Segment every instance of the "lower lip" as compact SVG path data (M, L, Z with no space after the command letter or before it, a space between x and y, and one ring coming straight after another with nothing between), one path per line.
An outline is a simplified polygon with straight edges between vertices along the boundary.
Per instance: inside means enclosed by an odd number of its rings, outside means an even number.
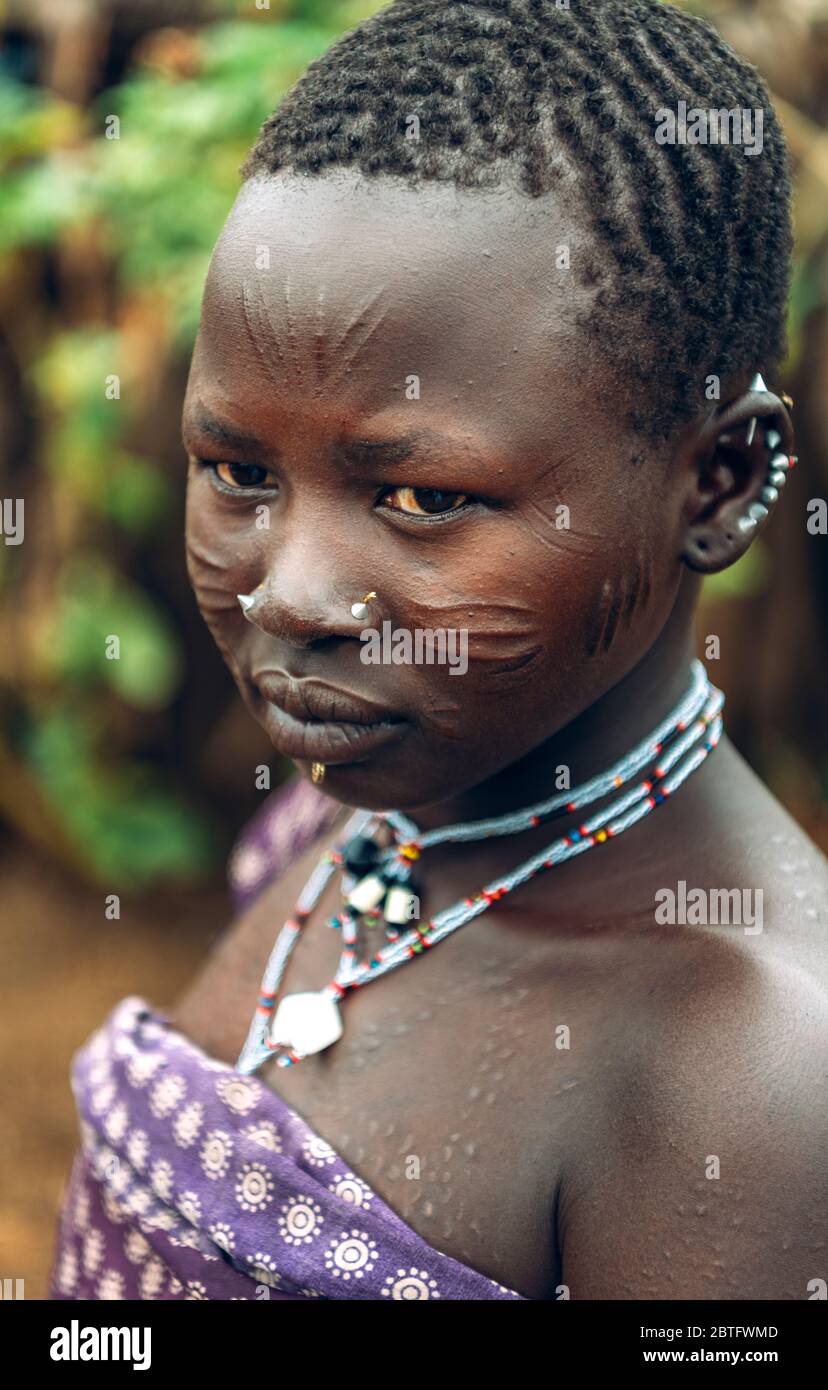
M276 750L285 756L301 761L317 761L332 765L345 764L364 760L379 748L400 741L410 727L405 721L381 721L369 724L342 722L310 722L297 719L272 703L266 702L265 727Z

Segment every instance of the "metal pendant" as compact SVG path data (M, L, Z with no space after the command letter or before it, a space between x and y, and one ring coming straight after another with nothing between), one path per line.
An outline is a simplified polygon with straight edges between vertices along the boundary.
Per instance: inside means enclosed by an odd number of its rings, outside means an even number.
M320 1052L334 1043L342 1036L344 1030L339 1007L331 997L320 992L306 992L286 996L279 1004L270 1029L270 1040L273 1045L286 1046L304 1055Z

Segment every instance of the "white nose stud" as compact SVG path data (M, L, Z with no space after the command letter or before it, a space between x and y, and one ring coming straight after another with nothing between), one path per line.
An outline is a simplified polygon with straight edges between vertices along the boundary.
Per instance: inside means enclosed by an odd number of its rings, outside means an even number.
M241 607L243 615L250 621L254 621L249 616L250 610L257 604L259 595L265 584L260 583L253 592L253 594L237 594L237 599Z
M368 606L369 602L377 597L376 592L372 591L365 595L362 600L351 605L351 615L358 620L364 620L368 615Z

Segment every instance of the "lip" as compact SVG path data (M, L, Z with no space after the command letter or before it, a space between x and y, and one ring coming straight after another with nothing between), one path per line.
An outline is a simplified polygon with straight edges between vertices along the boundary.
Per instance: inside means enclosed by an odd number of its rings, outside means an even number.
M397 712L317 679L293 677L281 670L263 671L254 677L254 683L264 698L301 722L316 721L334 725L342 723L355 724L372 724L401 719Z
M275 748L285 756L302 761L321 761L334 765L363 760L378 748L397 741L407 733L410 724L403 717L353 694L319 681L294 679L283 672L263 672L254 678L255 687L266 703L265 726Z

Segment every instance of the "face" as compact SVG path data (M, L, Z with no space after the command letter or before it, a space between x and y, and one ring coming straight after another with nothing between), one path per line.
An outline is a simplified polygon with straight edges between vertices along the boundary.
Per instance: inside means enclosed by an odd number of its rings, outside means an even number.
M565 243L572 263L587 245L561 201L427 183L416 188L340 170L321 178L261 178L244 186L212 257L184 409L184 442L189 455L186 558L197 601L250 709L280 750L308 772L312 760L326 763L325 790L344 802L376 809L428 807L457 796L529 755L631 671L665 626L681 582L681 514L669 496L670 461L627 433L609 362L575 324L589 300L555 253ZM255 622L244 617L236 595L256 592ZM350 609L370 591L377 593L363 618ZM443 630L449 635L431 647L415 634Z

